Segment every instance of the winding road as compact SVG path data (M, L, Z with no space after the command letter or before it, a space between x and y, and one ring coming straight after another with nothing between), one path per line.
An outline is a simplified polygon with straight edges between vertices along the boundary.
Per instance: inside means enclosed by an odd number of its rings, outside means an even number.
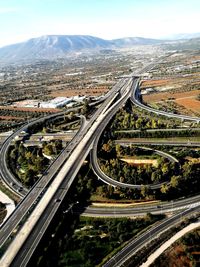
M143 104L139 105L138 94L139 78L133 76L132 78L122 79L111 91L106 99L87 124L74 138L65 151L47 171L46 178L39 180L18 205L13 213L1 227L0 242L3 245L14 230L25 217L26 221L3 256L0 262L1 266L26 266L51 221L67 193L79 170L83 161L88 154L91 148L97 144L100 136L108 123L120 107L131 97L134 104L143 108ZM186 199L182 201L188 201L189 208L184 202L174 203L166 203L166 205L171 205L171 211L176 209L179 204L181 209L185 210L165 220L157 226L150 228L148 232L143 233L140 237L134 239L123 249L106 263L105 266L121 266L130 256L149 242L153 238L170 227L178 223L181 219L199 211L200 204L198 196L194 199ZM159 111L155 111L159 115L165 115L169 117L175 117L184 120L186 119L199 122L200 118L194 118L187 116L183 116L175 114L164 114ZM3 152L6 153L6 142L11 143L9 142L25 128L23 126L3 143ZM139 72L149 71L156 63L147 66ZM159 211L164 212L164 203L161 208L157 206L153 212ZM145 106L145 109L152 112L151 108ZM4 176L5 172L0 174ZM5 162L0 163L5 165ZM148 206L147 210L150 210Z

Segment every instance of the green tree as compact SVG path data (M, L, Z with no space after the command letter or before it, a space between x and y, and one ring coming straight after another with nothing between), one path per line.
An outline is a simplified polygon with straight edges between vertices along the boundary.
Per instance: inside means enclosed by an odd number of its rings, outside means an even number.
M181 179L181 176L177 176L173 175L171 178L170 182L170 186L174 188L177 188Z
M147 198L149 191L149 190L148 186L144 185L142 185L141 188L141 195L145 198Z
M170 185L164 184L161 186L160 192L161 190L161 193L166 194L169 190L170 187L168 186Z

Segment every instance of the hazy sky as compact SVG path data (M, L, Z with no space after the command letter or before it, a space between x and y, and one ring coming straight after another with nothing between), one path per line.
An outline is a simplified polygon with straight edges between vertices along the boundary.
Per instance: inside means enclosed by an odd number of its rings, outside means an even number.
M20 42L33 37L50 34L78 34L91 35L108 39L123 37L131 37L138 36L158 38L165 37L175 33L187 33L200 32L200 0L0 0L0 46L12 43Z

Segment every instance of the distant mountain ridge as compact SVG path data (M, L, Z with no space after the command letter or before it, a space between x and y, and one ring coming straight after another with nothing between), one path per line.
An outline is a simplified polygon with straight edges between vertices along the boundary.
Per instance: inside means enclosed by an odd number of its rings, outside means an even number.
M163 41L156 39L147 38L139 37L127 37L125 38L115 39L111 41L113 42L115 46L120 47L127 47L137 45L150 45L159 44L165 42L162 40Z
M185 39L183 40L189 39L200 38L200 32L196 33L184 33L174 34L168 37L167 39L174 40L181 40Z
M143 45L160 43L162 41L158 40L138 37L123 38L114 40L106 40L96 37L85 35L48 35L35 38L33 38L25 42L20 43L16 44L10 45L0 48L0 61L7 61L33 59L45 59L60 58L64 57L68 54L74 52L79 52L83 50L115 48L128 47L136 45Z
M9 62L44 59L50 59L64 58L71 53L82 52L80 51L88 50L88 51L96 49L114 49L119 48L130 47L138 45L149 45L164 44L170 41L138 37L130 37L111 40L104 40L104 39L87 35L47 35L36 38L33 38L25 42L20 43L16 44L10 45L0 48L0 62Z

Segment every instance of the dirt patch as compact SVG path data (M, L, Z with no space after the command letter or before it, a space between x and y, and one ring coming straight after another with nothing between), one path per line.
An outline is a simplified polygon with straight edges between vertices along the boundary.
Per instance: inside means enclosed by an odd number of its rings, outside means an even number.
M0 106L0 110L18 111L29 112L47 112L54 113L62 111L59 109L43 108L30 108L26 107L28 108L22 107L24 108L20 107L8 107Z
M156 87L160 86L164 86L174 83L174 80L170 79L164 79L162 80L153 80L143 81L141 85L141 88Z
M174 245L171 249L166 251L163 255L162 260L160 260L159 265L159 267L174 267L183 266L192 267L192 264L190 260L185 253L185 251L183 245ZM155 266L157 267L158 265L154 264L151 266Z
M142 165L140 166L144 165L149 164L147 165L152 165L156 167L158 166L158 164L157 160L147 159L132 159L128 158L126 159L122 158L124 159L119 159L131 165L137 166Z
M142 81L141 86L140 85L141 89L142 89L150 87L159 87L172 86L172 85L176 87L187 83L193 83L195 79L198 79L199 82L199 77L200 73L198 72L195 73L191 74L186 75L188 76L182 77L180 78L176 77L169 79L157 79L153 80Z
M179 97L182 101L182 99L190 97L190 98L194 98L199 95L200 91L200 90L196 90L192 91L184 92L180 93L170 92L159 93L155 93L148 95L144 95L143 98L144 102L148 103L155 102L164 101L162 100L179 99ZM200 104L200 103L197 99L196 101L199 102L199 106Z
M122 207L122 208L135 206L142 205L147 205L159 203L159 201L147 201L149 202L145 202L129 203L104 203L94 202L93 201L92 206L97 207Z
M70 97L78 95L84 96L85 95L94 96L98 96L104 94L109 90L109 86L100 86L98 87L91 88L85 89L76 89L78 90L71 89L73 90L68 89L56 90L52 91L50 95L52 97Z
M198 99L190 98L179 98L181 99L176 99L176 103L183 106L187 109L189 109L195 112L200 112L200 101L196 100Z

